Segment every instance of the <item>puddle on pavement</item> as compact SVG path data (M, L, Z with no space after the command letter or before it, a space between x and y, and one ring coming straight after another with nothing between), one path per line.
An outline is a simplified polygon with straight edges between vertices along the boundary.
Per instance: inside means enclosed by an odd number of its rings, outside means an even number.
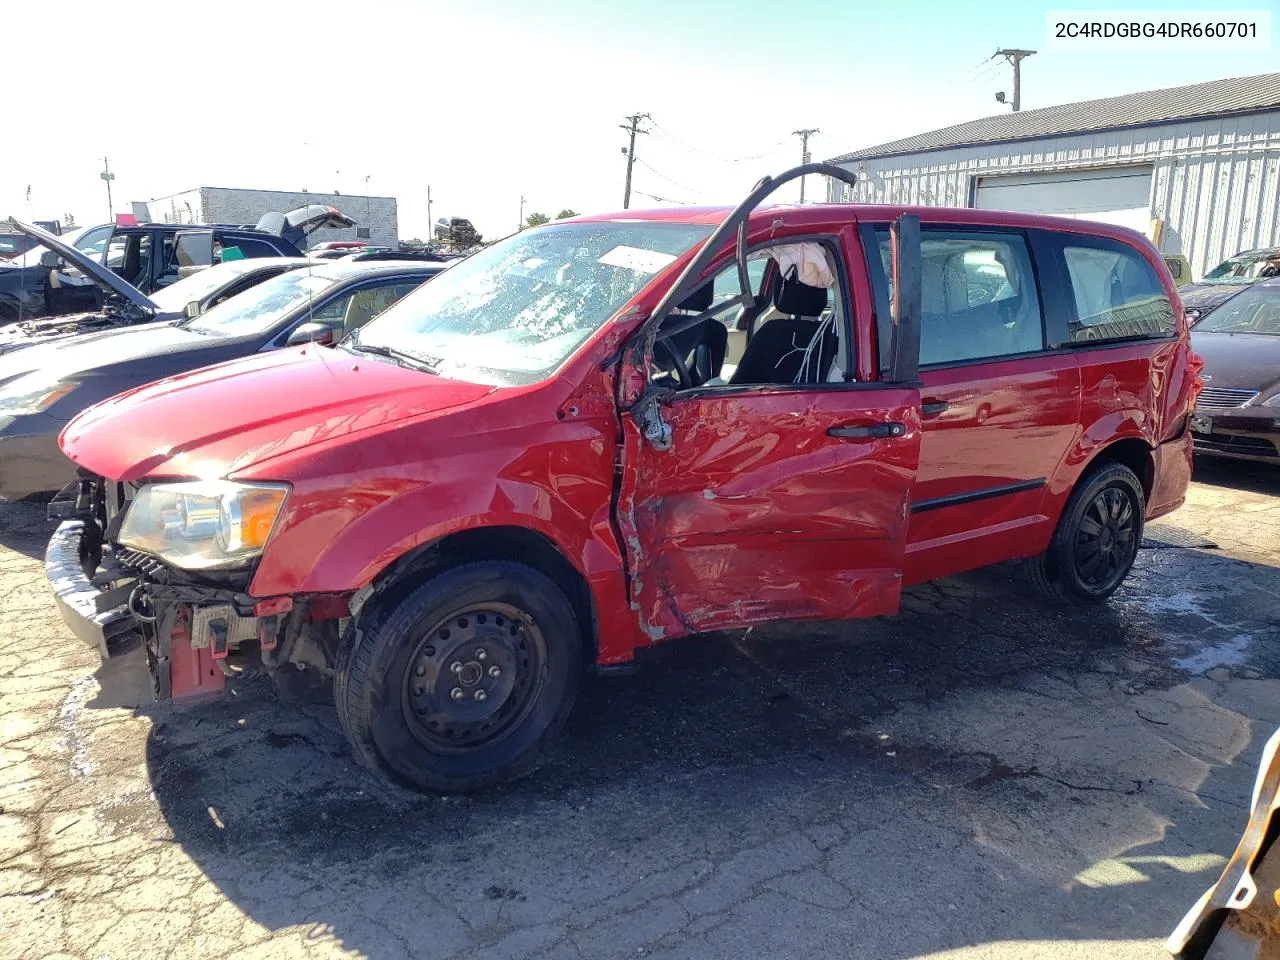
M1276 594L1217 563L1205 567L1193 561L1189 563L1176 562L1181 569L1174 571L1146 571L1142 589L1114 601L1143 620L1143 631L1154 637L1175 668L1197 676L1218 667L1235 668L1251 664L1261 637L1258 630L1269 621L1265 606ZM1256 591L1262 591L1266 597L1250 597ZM1158 592L1165 583L1170 589L1168 593ZM1190 559L1196 555L1188 551L1183 555Z

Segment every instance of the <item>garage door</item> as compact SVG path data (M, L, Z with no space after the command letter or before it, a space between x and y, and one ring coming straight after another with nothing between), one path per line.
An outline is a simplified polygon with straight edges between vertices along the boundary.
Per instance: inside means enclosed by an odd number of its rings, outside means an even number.
M1050 214L1099 221L1131 228L1147 234L1150 226L1150 202L1152 169L1149 165L1123 168L1055 173L980 177L977 184L975 205L979 208Z

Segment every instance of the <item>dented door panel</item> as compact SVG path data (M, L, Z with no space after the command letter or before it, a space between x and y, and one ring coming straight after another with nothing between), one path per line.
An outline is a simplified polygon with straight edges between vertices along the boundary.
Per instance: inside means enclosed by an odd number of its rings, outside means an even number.
M832 619L890 614L897 611L911 490L917 465L920 433L918 391L906 387L838 387L828 390L805 389L715 393L679 398L659 409L671 432L671 448L657 451L630 418L624 418L625 446L619 516L631 573L631 599L642 630L653 641L709 630L776 619ZM853 436L830 436L830 429Z

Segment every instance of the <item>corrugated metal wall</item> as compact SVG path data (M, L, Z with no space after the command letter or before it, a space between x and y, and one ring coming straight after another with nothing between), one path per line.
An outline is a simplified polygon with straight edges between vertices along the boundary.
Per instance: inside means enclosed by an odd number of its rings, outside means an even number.
M1196 277L1239 250L1280 244L1280 110L1253 115L1066 136L1007 144L982 145L841 164L865 177L856 189L828 179L828 201L960 206L970 206L972 179L982 176L1153 163L1151 216L1165 221L1162 249L1186 254Z

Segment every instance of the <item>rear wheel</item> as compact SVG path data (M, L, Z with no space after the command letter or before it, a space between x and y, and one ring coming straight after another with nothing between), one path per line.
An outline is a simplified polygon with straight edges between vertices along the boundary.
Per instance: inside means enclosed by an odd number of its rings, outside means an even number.
M399 599L363 615L340 662L334 691L340 718L358 758L422 789L462 793L518 777L532 769L545 746L563 725L576 695L581 671L581 645L578 622L566 597L549 579L527 566L503 562L481 562L443 572Z
M1049 546L1045 553L1026 559L1025 566L1032 584L1038 591L1055 600L1098 602L1112 595L1128 575L1136 558L1142 535L1145 510L1145 499L1141 483L1129 467L1116 463L1106 463L1093 469L1084 476L1068 500Z

